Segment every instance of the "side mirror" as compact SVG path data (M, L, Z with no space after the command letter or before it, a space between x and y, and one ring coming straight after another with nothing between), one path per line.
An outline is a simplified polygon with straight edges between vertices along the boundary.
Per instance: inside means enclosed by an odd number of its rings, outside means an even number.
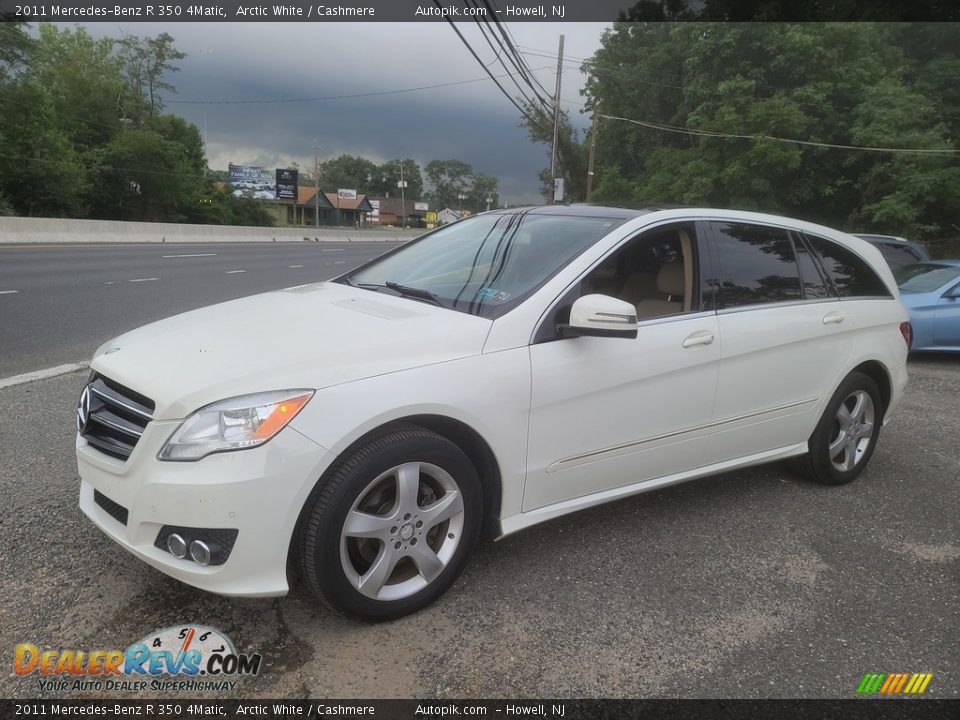
M600 294L589 294L581 297L574 302L571 308L569 324L557 326L559 333L565 337L587 336L633 338L637 338L637 320L635 308L632 304L612 297Z

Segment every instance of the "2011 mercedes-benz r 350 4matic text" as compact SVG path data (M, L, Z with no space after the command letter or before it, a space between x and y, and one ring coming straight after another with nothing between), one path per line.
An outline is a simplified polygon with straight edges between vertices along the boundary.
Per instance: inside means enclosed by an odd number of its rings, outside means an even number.
M910 329L893 277L879 251L860 239L817 225L770 215L706 209L631 210L576 206L494 211L439 228L332 281L298 286L192 311L124 334L99 348L77 412L80 507L105 533L145 562L184 582L224 595L271 596L288 591L288 572L298 572L316 595L342 611L373 619L396 617L423 607L452 585L484 526L499 537L588 506L735 468L792 457L805 475L825 484L848 483L863 470L904 390Z

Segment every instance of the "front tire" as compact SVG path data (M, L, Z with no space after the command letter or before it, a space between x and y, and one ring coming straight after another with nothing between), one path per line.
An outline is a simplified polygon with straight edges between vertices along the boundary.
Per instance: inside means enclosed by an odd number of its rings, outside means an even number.
M418 611L444 593L458 577L479 534L483 515L483 496L479 477L469 458L452 442L432 431L412 426L388 432L352 453L316 493L301 536L299 555L302 574L313 593L337 610L370 620L388 620Z
M853 481L866 466L876 446L881 426L883 409L880 393L875 381L863 373L853 372L841 383L828 404L808 443L808 453L797 460L797 468L800 473L812 481L827 485L842 485Z

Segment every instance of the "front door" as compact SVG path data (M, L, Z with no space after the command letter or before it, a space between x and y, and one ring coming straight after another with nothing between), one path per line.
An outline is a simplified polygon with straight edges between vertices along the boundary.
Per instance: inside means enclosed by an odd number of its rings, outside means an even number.
M700 465L713 408L721 346L715 312L703 310L700 301L696 235L693 225L679 225L650 231L630 240L594 268L582 282L582 292L601 292L635 304L638 315L638 336L634 339L594 337L566 338L531 345L532 393L528 453L528 471L523 503L524 511L693 469Z

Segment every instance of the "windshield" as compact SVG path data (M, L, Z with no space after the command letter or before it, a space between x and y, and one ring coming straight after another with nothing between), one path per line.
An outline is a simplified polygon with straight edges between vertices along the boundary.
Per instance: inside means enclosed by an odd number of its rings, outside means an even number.
M960 277L960 267L926 263L919 263L901 268L895 272L895 278L899 287L902 292L922 293L934 291L950 281Z
M537 214L526 212L484 215L467 219L436 231L362 267L346 276L342 281L356 286L432 302L451 309L490 318L497 317L521 302L575 257L624 221L616 218Z

